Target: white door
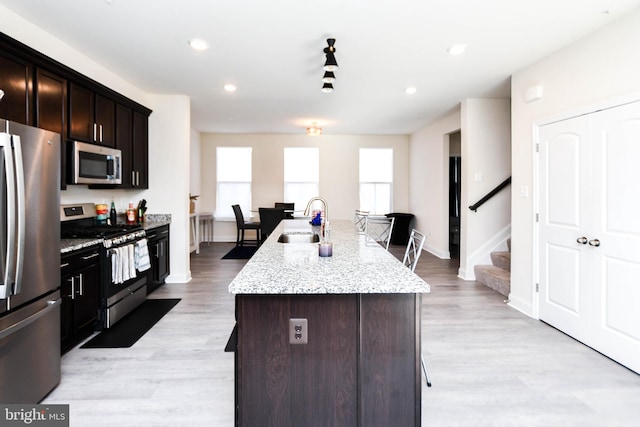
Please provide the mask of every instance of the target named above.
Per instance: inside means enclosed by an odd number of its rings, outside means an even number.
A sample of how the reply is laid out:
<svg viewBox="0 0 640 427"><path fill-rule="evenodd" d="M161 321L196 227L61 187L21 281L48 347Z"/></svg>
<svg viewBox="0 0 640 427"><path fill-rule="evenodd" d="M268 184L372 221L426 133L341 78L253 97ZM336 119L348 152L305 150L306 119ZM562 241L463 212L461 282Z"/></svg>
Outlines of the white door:
<svg viewBox="0 0 640 427"><path fill-rule="evenodd" d="M594 255L590 273L596 285L594 289L593 314L596 322L593 329L598 350L624 365L640 373L640 102L594 113L592 121L592 213L592 226L589 232L589 244L600 244L588 248Z"/></svg>
<svg viewBox="0 0 640 427"><path fill-rule="evenodd" d="M554 326L635 371L640 373L640 222L637 218L640 214L640 103L634 103L540 127L540 241L540 319Z"/></svg>
<svg viewBox="0 0 640 427"><path fill-rule="evenodd" d="M587 260L586 236L584 231L589 221L588 212L590 194L585 184L589 179L589 122L588 117L583 116L540 127L539 153L540 178L539 187L539 262L540 267L539 282L539 305L540 319L560 329L579 340L584 341L589 331L589 315L590 293Z"/></svg>

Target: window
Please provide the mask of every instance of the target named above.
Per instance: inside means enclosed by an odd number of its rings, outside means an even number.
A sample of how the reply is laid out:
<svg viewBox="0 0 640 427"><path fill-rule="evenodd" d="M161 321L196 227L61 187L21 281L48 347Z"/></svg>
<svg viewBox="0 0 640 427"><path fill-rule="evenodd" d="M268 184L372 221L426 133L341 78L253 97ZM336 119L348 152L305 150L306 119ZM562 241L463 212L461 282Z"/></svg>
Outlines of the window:
<svg viewBox="0 0 640 427"><path fill-rule="evenodd" d="M309 200L319 194L319 148L307 148L298 147L294 148L284 148L284 202L294 202L297 210L304 209Z"/></svg>
<svg viewBox="0 0 640 427"><path fill-rule="evenodd" d="M223 217L234 218L234 214L231 206L235 204L239 204L245 217L249 216L251 205L251 189L252 149L249 147L217 147L216 156L217 189L216 212L216 217Z"/></svg>
<svg viewBox="0 0 640 427"><path fill-rule="evenodd" d="M393 149L380 149L360 148L359 170L360 192L360 209L371 212L369 214L380 215L391 212L392 205L393 163Z"/></svg>

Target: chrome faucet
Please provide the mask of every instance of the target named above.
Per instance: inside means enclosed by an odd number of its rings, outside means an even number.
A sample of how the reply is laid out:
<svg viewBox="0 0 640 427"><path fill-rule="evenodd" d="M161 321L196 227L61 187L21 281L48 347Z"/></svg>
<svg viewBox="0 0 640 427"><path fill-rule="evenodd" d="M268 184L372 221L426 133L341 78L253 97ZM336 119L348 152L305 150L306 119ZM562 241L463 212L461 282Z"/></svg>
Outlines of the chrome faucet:
<svg viewBox="0 0 640 427"><path fill-rule="evenodd" d="M312 204L316 201L320 201L323 205L324 213L324 223L328 222L328 204L325 199L319 196L315 196L317 197L314 197L310 200L309 201L305 210L304 213L305 216L308 216L310 212Z"/></svg>

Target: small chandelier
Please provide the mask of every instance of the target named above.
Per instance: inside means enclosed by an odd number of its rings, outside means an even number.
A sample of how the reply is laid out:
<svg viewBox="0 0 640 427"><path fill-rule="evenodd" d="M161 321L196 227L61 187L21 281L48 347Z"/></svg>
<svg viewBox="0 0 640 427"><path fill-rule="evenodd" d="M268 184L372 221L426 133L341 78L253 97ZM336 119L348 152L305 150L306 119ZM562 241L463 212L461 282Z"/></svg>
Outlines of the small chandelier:
<svg viewBox="0 0 640 427"><path fill-rule="evenodd" d="M311 126L306 129L308 137L309 136L320 136L322 133L322 128L316 126L316 123L313 123Z"/></svg>
<svg viewBox="0 0 640 427"><path fill-rule="evenodd" d="M338 70L338 65L335 56L335 52L336 50L334 46L335 42L335 38L328 38L327 41L328 47L324 48L323 52L325 53L325 62L323 67L324 73L322 80L323 81L322 92L329 93L333 92L334 88L332 87L336 77L334 71Z"/></svg>

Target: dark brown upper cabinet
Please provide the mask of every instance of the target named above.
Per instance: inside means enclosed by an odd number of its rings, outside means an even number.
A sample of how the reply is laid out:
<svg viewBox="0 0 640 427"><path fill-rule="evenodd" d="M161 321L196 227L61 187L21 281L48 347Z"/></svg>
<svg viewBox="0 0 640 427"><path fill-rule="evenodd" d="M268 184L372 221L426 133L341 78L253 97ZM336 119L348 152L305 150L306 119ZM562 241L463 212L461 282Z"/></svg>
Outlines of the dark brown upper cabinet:
<svg viewBox="0 0 640 427"><path fill-rule="evenodd" d="M148 115L135 110L133 113L133 146L132 169L135 180L133 187L143 189L149 189L149 179L148 156L149 152L148 147Z"/></svg>
<svg viewBox="0 0 640 427"><path fill-rule="evenodd" d="M122 154L122 182L119 188L125 188L148 189L148 116L118 103L116 106L116 143L115 147L121 150Z"/></svg>
<svg viewBox="0 0 640 427"><path fill-rule="evenodd" d="M71 82L69 85L69 139L75 140L113 147L115 146L115 102L111 99L105 97L93 91L75 83Z"/></svg>
<svg viewBox="0 0 640 427"><path fill-rule="evenodd" d="M123 184L115 187L147 189L149 185L148 176L148 120L151 110L14 39L0 32L0 88L6 93L0 103L0 118L46 129L60 134L62 143L61 186L66 189L67 153L66 145L70 139L107 146L120 148L123 152ZM115 188L112 186L96 186L89 188Z"/></svg>
<svg viewBox="0 0 640 427"><path fill-rule="evenodd" d="M67 115L66 111L67 105L67 80L49 71L38 68L36 71L35 92L36 126L40 128L55 132L61 135L61 189L66 189L66 169L67 161L66 157L67 131Z"/></svg>
<svg viewBox="0 0 640 427"><path fill-rule="evenodd" d="M8 53L0 52L0 89L4 92L4 96L0 101L0 118L25 124L32 125L31 102L33 68L30 63Z"/></svg>

